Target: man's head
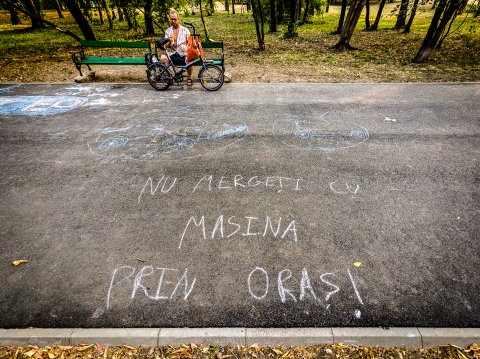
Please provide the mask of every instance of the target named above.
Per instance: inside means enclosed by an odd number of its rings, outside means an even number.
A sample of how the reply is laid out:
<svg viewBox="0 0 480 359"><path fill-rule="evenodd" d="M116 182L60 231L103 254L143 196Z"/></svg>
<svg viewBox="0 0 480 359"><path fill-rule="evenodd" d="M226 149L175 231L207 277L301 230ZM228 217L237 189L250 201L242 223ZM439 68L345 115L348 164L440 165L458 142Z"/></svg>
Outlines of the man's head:
<svg viewBox="0 0 480 359"><path fill-rule="evenodd" d="M178 12L176 10L172 9L169 13L169 18L171 26L176 29L177 28L179 27L179 23L180 19Z"/></svg>

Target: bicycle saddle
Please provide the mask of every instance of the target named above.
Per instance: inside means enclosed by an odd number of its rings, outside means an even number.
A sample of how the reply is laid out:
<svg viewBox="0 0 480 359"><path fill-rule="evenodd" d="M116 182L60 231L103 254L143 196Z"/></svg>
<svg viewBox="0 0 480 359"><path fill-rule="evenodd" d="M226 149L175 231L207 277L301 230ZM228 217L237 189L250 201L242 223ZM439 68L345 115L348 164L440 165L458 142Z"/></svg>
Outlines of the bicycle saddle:
<svg viewBox="0 0 480 359"><path fill-rule="evenodd" d="M170 39L168 38L158 38L160 39L156 39L155 42L157 47L163 50L165 50L165 45L167 45L170 41Z"/></svg>

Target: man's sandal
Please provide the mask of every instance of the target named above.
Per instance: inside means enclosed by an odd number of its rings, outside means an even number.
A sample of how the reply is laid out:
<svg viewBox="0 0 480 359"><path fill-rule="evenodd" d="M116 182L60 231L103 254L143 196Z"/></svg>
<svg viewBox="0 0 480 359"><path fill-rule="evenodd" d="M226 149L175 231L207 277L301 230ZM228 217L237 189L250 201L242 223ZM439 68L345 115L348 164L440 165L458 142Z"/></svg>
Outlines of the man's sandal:
<svg viewBox="0 0 480 359"><path fill-rule="evenodd" d="M186 83L188 87L189 86L192 86L193 84L193 80L190 78L188 78Z"/></svg>

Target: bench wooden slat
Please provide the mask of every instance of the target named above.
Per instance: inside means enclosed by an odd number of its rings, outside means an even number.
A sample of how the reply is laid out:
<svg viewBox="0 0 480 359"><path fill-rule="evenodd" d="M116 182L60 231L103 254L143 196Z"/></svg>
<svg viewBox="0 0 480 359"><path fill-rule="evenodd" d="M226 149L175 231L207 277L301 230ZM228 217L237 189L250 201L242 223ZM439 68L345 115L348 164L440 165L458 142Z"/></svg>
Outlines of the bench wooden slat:
<svg viewBox="0 0 480 359"><path fill-rule="evenodd" d="M205 48L218 48L223 49L223 42L217 42L206 41L202 42L202 47Z"/></svg>
<svg viewBox="0 0 480 359"><path fill-rule="evenodd" d="M86 58L82 59L77 62L79 64L90 64L109 65L107 64L116 65L145 65L146 63L145 59L143 58L100 58L93 57L89 58Z"/></svg>
<svg viewBox="0 0 480 359"><path fill-rule="evenodd" d="M90 41L80 41L80 45L83 47L89 47L110 48L150 48L150 44L151 43L147 42L113 41L94 41L88 40Z"/></svg>

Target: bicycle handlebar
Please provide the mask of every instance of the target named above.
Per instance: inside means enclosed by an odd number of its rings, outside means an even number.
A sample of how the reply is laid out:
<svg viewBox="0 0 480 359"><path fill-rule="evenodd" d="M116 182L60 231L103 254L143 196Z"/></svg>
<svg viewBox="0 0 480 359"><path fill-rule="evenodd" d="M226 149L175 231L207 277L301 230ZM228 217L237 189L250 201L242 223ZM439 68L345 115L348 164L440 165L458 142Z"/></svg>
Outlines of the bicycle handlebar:
<svg viewBox="0 0 480 359"><path fill-rule="evenodd" d="M192 24L194 23L184 22L185 25L192 28L193 30L193 34L194 36L198 36L199 34L196 33L196 30L194 25Z"/></svg>

